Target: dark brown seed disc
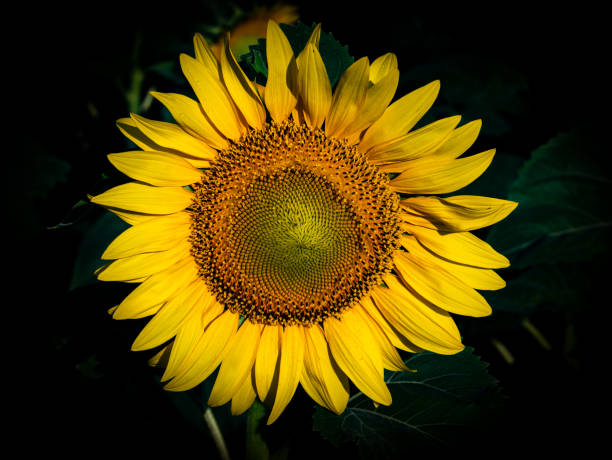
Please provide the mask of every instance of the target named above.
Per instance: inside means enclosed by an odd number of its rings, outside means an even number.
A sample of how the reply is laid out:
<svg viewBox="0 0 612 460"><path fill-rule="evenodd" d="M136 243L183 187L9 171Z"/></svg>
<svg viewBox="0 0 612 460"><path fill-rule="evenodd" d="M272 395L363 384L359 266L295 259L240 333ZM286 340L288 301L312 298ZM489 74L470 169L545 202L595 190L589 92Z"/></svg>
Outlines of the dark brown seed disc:
<svg viewBox="0 0 612 460"><path fill-rule="evenodd" d="M219 154L200 182L194 186L194 201L190 209L193 221L191 234L192 254L199 267L199 274L222 304L254 322L270 325L313 324L340 313L366 294L369 290L391 266L391 255L398 245L399 225L397 195L388 190L386 176L378 172L355 147L326 136L322 131L288 121L280 124L272 123L260 130L254 130Z"/></svg>

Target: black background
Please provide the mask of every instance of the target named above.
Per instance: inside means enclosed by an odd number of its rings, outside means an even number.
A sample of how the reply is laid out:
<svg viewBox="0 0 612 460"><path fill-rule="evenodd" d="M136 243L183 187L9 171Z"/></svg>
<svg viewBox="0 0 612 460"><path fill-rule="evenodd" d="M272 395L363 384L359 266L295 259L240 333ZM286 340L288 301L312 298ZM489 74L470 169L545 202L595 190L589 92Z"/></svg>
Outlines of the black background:
<svg viewBox="0 0 612 460"><path fill-rule="evenodd" d="M89 456L98 452L151 454L197 452L203 458L214 458L214 449L206 434L184 419L154 380L155 372L145 366L148 355L128 351L143 321L113 322L105 312L130 290L124 286L94 285L68 291L82 227L46 230L61 221L74 203L95 189L101 173L110 171L105 154L123 150L124 142L113 122L128 113L116 81L127 82L136 30L143 36L142 62L177 58L175 43L188 43L202 22L214 22L206 2L175 0L167 3L107 1L67 7L60 4L22 5L4 21L18 25L4 37L4 72L8 74L5 139L10 139L3 153L6 159L4 204L9 206L5 226L10 232L4 264L9 275L5 289L5 371L6 397L17 410L12 423L22 435L21 449ZM520 94L526 103L519 113L504 114L511 129L499 135L487 135L485 127L479 143L526 159L531 151L555 135L579 125L605 122L608 89L601 63L608 59L603 40L607 34L602 12L591 6L536 8L536 2L526 4L489 2L488 6L438 5L426 8L413 3L379 1L369 4L309 1L298 6L303 23L319 22L356 56L376 57L390 50L398 55L401 72L451 55L460 67L479 62L476 78L487 72L487 62L498 67L502 63L525 84ZM600 439L602 425L595 419L605 400L605 384L600 370L609 361L603 351L607 338L601 318L588 309L572 318L578 344L569 357L563 350L568 319L562 314L542 313L534 319L552 344L552 351L539 348L531 336L514 330L501 337L513 351L517 361L510 367L487 341L475 335L471 343L498 380L510 403L500 422L480 441L498 455L510 452L552 453L576 445L591 449ZM289 459L320 453L323 448L346 455L356 454L354 445L339 451L315 435L301 439L295 432L309 432L312 422L284 414L273 428L279 436L294 432L295 440ZM47 186L46 160L51 156L71 165L64 180ZM301 391L286 411L311 407ZM585 304L604 307L597 292L585 293ZM229 435L239 458L242 434ZM409 80L397 93L404 94L412 88ZM176 88L157 87L160 92ZM446 86L442 80L442 100Z"/></svg>

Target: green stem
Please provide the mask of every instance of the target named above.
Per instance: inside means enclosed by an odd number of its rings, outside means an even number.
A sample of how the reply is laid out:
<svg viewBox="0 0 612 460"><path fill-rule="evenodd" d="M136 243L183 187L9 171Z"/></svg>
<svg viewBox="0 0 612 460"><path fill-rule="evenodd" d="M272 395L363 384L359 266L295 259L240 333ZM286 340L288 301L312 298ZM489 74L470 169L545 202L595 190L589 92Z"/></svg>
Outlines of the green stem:
<svg viewBox="0 0 612 460"><path fill-rule="evenodd" d="M215 443L221 459L224 460L230 460L229 453L222 434L220 430L215 417L210 407L208 407L204 413L204 419L209 429Z"/></svg>

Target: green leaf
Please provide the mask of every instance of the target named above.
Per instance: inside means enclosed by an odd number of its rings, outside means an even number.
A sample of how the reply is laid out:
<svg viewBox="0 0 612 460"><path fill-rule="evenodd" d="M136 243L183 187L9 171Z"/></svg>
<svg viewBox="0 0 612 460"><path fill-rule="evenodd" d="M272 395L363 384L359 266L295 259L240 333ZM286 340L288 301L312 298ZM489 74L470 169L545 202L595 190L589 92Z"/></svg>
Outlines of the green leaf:
<svg viewBox="0 0 612 460"><path fill-rule="evenodd" d="M250 53L240 56L240 63L246 74L249 79L262 85L266 84L268 72L266 53L265 39L258 39L258 45L249 45Z"/></svg>
<svg viewBox="0 0 612 460"><path fill-rule="evenodd" d="M508 199L519 202L518 208L506 219L492 228L487 240L495 248L510 258L513 268L522 268L544 263L572 262L586 260L610 249L610 238L612 226L612 207L608 206L612 184L610 162L605 160L595 140L595 134L585 128L557 136L533 152L531 157L520 170L517 178L510 190Z"/></svg>
<svg viewBox="0 0 612 460"><path fill-rule="evenodd" d="M130 226L114 214L106 210L95 223L89 227L83 236L75 262L72 279L70 285L71 290L94 283L96 279L93 272L108 262L104 262L100 258L107 246L123 231Z"/></svg>
<svg viewBox="0 0 612 460"><path fill-rule="evenodd" d="M335 39L331 33L322 31L320 39L319 50L327 71L332 87L336 84L343 72L354 62L354 59L349 53L347 45L342 45ZM296 25L280 24L281 28L287 37L296 56L302 51L316 25L314 22L310 27L298 21Z"/></svg>
<svg viewBox="0 0 612 460"><path fill-rule="evenodd" d="M361 393L352 396L346 409L340 416L318 407L314 416L314 428L332 443L356 442L364 458L405 458L421 448L433 449L450 447L461 443L479 428L485 427L501 402L496 380L487 373L487 365L469 347L459 354L447 356L426 352L414 355L405 361L408 367L417 371L389 373L387 383L394 402L389 406L374 407L372 401Z"/></svg>
<svg viewBox="0 0 612 460"><path fill-rule="evenodd" d="M327 71L332 87L336 84L343 72L354 62L354 59L349 53L347 45L342 45L335 39L331 33L322 31L320 39L319 50ZM267 68L266 43L264 39L259 39L257 45L251 45L249 53L241 56L241 64L247 76L261 84L265 84L267 77ZM296 56L302 51L316 25L314 22L310 27L298 21L296 25L282 24L279 25L287 37Z"/></svg>

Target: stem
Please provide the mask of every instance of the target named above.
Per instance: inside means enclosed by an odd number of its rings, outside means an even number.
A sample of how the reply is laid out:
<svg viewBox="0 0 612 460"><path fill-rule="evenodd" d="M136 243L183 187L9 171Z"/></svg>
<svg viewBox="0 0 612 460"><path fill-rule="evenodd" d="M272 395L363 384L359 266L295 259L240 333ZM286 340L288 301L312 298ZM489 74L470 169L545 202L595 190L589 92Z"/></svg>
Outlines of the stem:
<svg viewBox="0 0 612 460"><path fill-rule="evenodd" d="M541 332L526 318L522 322L522 326L534 337L543 348L547 350L551 350L551 345Z"/></svg>
<svg viewBox="0 0 612 460"><path fill-rule="evenodd" d="M492 344L497 350L503 358L509 365L513 364L515 360L513 355L512 354L504 344L495 338L491 338L490 340Z"/></svg>
<svg viewBox="0 0 612 460"><path fill-rule="evenodd" d="M215 443L221 459L224 460L230 460L229 453L222 434L220 430L215 417L210 407L207 407L204 413L204 419L209 429Z"/></svg>

